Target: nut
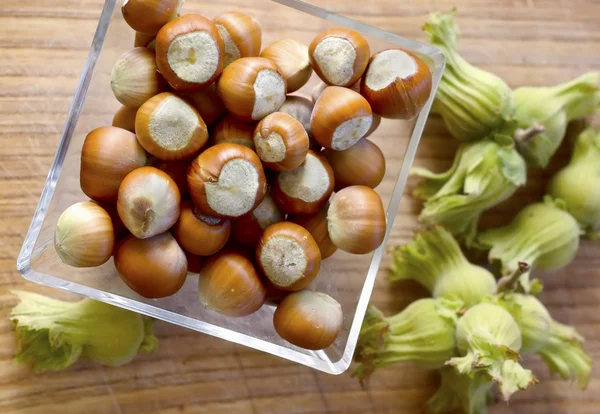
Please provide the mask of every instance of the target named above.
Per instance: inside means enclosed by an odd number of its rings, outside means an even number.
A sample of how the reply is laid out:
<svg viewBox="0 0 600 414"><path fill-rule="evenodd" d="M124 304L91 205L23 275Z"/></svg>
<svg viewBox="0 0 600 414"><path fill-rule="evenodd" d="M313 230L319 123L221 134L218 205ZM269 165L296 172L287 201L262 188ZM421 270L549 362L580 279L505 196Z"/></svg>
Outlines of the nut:
<svg viewBox="0 0 600 414"><path fill-rule="evenodd" d="M261 203L250 213L237 219L232 222L232 228L233 238L238 242L244 245L255 246L258 242L264 230L271 225L285 220L285 216L275 204L270 194L268 192Z"/></svg>
<svg viewBox="0 0 600 414"><path fill-rule="evenodd" d="M360 33L346 28L333 28L320 33L312 42L309 47L309 56L311 65L320 78L328 85L342 86L346 87L354 84L360 79L366 68L370 57L370 49L367 41Z"/></svg>
<svg viewBox="0 0 600 414"><path fill-rule="evenodd" d="M180 92L179 95L190 103L198 112L207 126L211 126L217 122L226 112L226 110L217 93L215 84L214 83L199 91L193 92Z"/></svg>
<svg viewBox="0 0 600 414"><path fill-rule="evenodd" d="M170 229L178 219L180 210L180 194L176 184L166 173L153 167L143 167L135 170L126 176L119 188L117 203L117 208L119 216L129 231L137 238L146 239Z"/></svg>
<svg viewBox="0 0 600 414"><path fill-rule="evenodd" d="M184 160L185 161L180 161L170 162L157 159L152 163L152 166L164 172L170 176L176 184L180 192L182 198L189 194L188 190L187 181L187 173L189 162Z"/></svg>
<svg viewBox="0 0 600 414"><path fill-rule="evenodd" d="M343 317L341 305L331 297L323 293L304 290L287 295L278 306L275 312L273 321L275 329L281 337L294 345L307 349L316 350L327 348L333 343L341 330L343 321Z"/></svg>
<svg viewBox="0 0 600 414"><path fill-rule="evenodd" d="M271 283L282 290L291 291L299 290L309 285L319 272L321 260L320 252L317 244L310 233L302 227L296 224L288 222L281 222L269 226L262 235L258 244L256 252L256 259L258 266Z"/></svg>
<svg viewBox="0 0 600 414"><path fill-rule="evenodd" d="M115 239L111 217L104 209L94 202L80 202L69 207L62 213L57 223L54 242L56 251L62 262L68 265L76 267L95 267L101 265L110 259L113 250Z"/></svg>
<svg viewBox="0 0 600 414"><path fill-rule="evenodd" d="M362 185L374 188L380 184L385 174L386 169L385 164L385 157L377 145L370 141L363 138L355 145L344 151L339 151L325 150L324 154L333 169L335 181L335 190L338 191L343 188L354 185Z"/></svg>
<svg viewBox="0 0 600 414"><path fill-rule="evenodd" d="M237 218L249 213L261 203L266 193L266 180L261 162L257 155L251 150L241 145L228 143L213 146L204 151L193 161L188 170L188 186L192 199L201 212L206 215L227 218Z"/></svg>
<svg viewBox="0 0 600 414"><path fill-rule="evenodd" d="M357 93L347 88L337 87L328 87L323 91L314 107L311 120L311 127L313 135L317 142L326 148L340 151L348 149L368 133L371 128L373 119L371 109L367 100Z"/></svg>
<svg viewBox="0 0 600 414"><path fill-rule="evenodd" d="M133 133L135 133L135 120L137 109L135 108L130 108L125 106L121 106L117 111L113 117L112 126L124 129Z"/></svg>
<svg viewBox="0 0 600 414"><path fill-rule="evenodd" d="M136 32L134 42L134 47L144 47L150 49L155 50L155 42L156 34L149 34L138 32Z"/></svg>
<svg viewBox="0 0 600 414"><path fill-rule="evenodd" d="M303 87L309 80L313 72L308 55L308 46L291 39L284 39L273 42L260 53L260 56L272 60L278 67L281 71L287 83L287 92L291 93Z"/></svg>
<svg viewBox="0 0 600 414"><path fill-rule="evenodd" d="M240 317L249 315L259 310L266 300L266 291L251 261L241 253L231 250L225 250L208 259L201 270L199 277L199 300L205 306L225 315L233 317Z"/></svg>
<svg viewBox="0 0 600 414"><path fill-rule="evenodd" d="M171 21L161 28L156 37L156 60L159 70L171 86L180 91L196 91L208 86L220 75L223 67L224 45L220 34L213 22L198 14L186 14Z"/></svg>
<svg viewBox="0 0 600 414"><path fill-rule="evenodd" d="M123 16L128 25L134 30L146 34L155 35L164 25L173 19L178 15L184 0L125 0L121 9Z"/></svg>
<svg viewBox="0 0 600 414"><path fill-rule="evenodd" d="M254 133L254 142L257 154L267 168L277 171L290 171L300 166L304 161L308 152L309 143L309 139L307 134L301 123L286 113L280 112L276 112L269 115L259 122Z"/></svg>
<svg viewBox="0 0 600 414"><path fill-rule="evenodd" d="M408 51L400 49L387 49L373 55L361 83L361 93L366 98L374 112L386 118L411 119L418 115L430 96L432 87L432 78L428 66L416 55Z"/></svg>
<svg viewBox="0 0 600 414"><path fill-rule="evenodd" d="M252 150L255 150L253 135L256 127L256 123L246 123L238 120L231 115L227 115L217 124L212 134L213 144L229 143L233 143L245 146Z"/></svg>
<svg viewBox="0 0 600 414"><path fill-rule="evenodd" d="M216 253L222 249L228 241L231 231L231 224L229 220L215 217L206 216L200 213L191 201L186 200L181 203L181 210L179 218L172 230L174 236L182 248L193 254L203 256L209 256Z"/></svg>
<svg viewBox="0 0 600 414"><path fill-rule="evenodd" d="M204 122L196 110L184 100L169 92L164 92L153 97L143 104L139 109L136 116L136 132L138 140L145 150L162 160L175 161L189 158L198 153L208 140L208 132Z"/></svg>
<svg viewBox="0 0 600 414"><path fill-rule="evenodd" d="M217 82L217 91L228 111L238 119L244 122L258 121L279 109L286 99L286 83L282 73L272 61L259 57L249 57L236 60L226 68Z"/></svg>
<svg viewBox="0 0 600 414"><path fill-rule="evenodd" d="M318 246L321 253L321 258L325 259L331 256L337 250L337 246L334 245L329 237L327 219L327 213L329 206L328 202L318 213L307 215L298 215L289 217L288 220L301 226L307 230L312 235Z"/></svg>
<svg viewBox="0 0 600 414"><path fill-rule="evenodd" d="M138 168L145 166L147 162L147 154L139 144L135 135L130 132L120 128L110 126L97 128L93 130L86 136L81 153L80 182L82 191L89 197L97 201L106 202L116 202L120 184L129 173Z"/></svg>
<svg viewBox="0 0 600 414"><path fill-rule="evenodd" d="M290 214L310 214L318 212L321 207L326 203L333 191L334 185L334 178L332 168L324 157L310 150L309 150L303 164L294 170L285 172L278 173L274 181L272 196L278 207L283 211Z"/></svg>
<svg viewBox="0 0 600 414"><path fill-rule="evenodd" d="M187 275L187 260L184 252L170 233L166 232L143 240L130 235L118 244L114 257L115 266L122 280L133 290L140 295L147 298L160 298L172 295L178 292L184 283Z"/></svg>
<svg viewBox="0 0 600 414"><path fill-rule="evenodd" d="M262 31L260 24L251 16L238 12L226 12L216 17L214 21L224 42L224 68L236 60L243 57L254 57L260 55Z"/></svg>
<svg viewBox="0 0 600 414"><path fill-rule="evenodd" d="M331 240L337 247L347 252L355 254L367 254L380 246L385 238L386 226L385 212L380 197L371 188L364 186L351 186L343 189L335 194L331 200L327 215L328 229Z"/></svg>
<svg viewBox="0 0 600 414"><path fill-rule="evenodd" d="M122 105L133 108L139 108L142 104L155 95L164 91L166 87L166 83L161 75L158 71L154 51L149 49L140 47L130 50L119 57L112 70L111 77L111 88L116 98Z"/></svg>

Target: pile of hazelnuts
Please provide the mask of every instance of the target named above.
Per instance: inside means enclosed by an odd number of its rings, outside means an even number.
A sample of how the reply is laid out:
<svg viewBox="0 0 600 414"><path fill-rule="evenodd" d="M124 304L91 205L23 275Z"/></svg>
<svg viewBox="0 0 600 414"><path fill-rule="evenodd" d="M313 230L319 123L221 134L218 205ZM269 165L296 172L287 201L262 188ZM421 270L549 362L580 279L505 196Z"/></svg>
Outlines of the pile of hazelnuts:
<svg viewBox="0 0 600 414"><path fill-rule="evenodd" d="M371 55L369 44L360 33L341 27L321 32L308 46L291 39L278 40L261 50L261 26L252 16L237 12L224 13L211 20L197 14L180 14L181 0L126 0L121 8L124 19L136 32L135 47L118 58L112 72L111 88L121 105L111 125L96 128L87 135L81 152L80 188L92 200L73 205L60 216L55 235L56 252L64 263L79 267L100 266L112 257L121 279L136 293L149 299L173 295L181 288L189 272L198 272L199 303L227 316L240 317L255 313L270 297L277 305L273 324L279 336L299 347L319 350L331 345L342 328L343 313L340 304L327 294L305 290L318 275L321 263L338 249L355 254L368 254L382 244L386 231L386 217L380 196L373 190L385 176L385 160L381 150L366 137L376 129L381 117L399 119L414 118L431 95L431 74L426 64L414 54L402 49L386 49ZM322 81L308 97L292 94L307 83L314 71Z"/></svg>

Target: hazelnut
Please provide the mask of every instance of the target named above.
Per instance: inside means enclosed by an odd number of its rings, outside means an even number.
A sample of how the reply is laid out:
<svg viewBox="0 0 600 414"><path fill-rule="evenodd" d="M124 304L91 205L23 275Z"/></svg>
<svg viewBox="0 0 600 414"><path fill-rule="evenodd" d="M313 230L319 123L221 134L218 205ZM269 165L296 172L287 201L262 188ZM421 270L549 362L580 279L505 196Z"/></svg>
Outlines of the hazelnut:
<svg viewBox="0 0 600 414"><path fill-rule="evenodd" d="M209 148L200 154L191 164L188 170L188 186L192 199L201 212L206 215L227 218L236 218L244 215L252 211L262 202L267 190L266 181L263 168L259 158L252 150L241 145L229 143L223 143Z"/></svg>
<svg viewBox="0 0 600 414"><path fill-rule="evenodd" d="M370 49L367 41L359 32L345 28L333 28L320 33L312 42L309 47L309 54L310 62L314 70L325 83L329 85L342 86L346 87L355 84L362 76L367 66L370 55Z"/></svg>
<svg viewBox="0 0 600 414"><path fill-rule="evenodd" d="M269 115L259 122L254 133L254 142L257 154L267 168L277 171L290 171L300 166L306 157L309 145L309 139L307 134L301 123L286 113L280 112L276 112Z"/></svg>
<svg viewBox="0 0 600 414"><path fill-rule="evenodd" d="M321 155L309 150L303 164L294 170L278 173L274 181L272 196L278 207L283 211L290 214L310 214L318 212L321 207L327 202L334 188L334 181L333 170L325 158Z"/></svg>
<svg viewBox="0 0 600 414"><path fill-rule="evenodd" d="M417 56L411 52L401 49L387 49L373 55L361 83L361 93L367 100L375 113L385 118L411 119L418 115L430 96L432 87L432 77L428 66Z"/></svg>
<svg viewBox="0 0 600 414"><path fill-rule="evenodd" d="M218 16L213 20L219 31L224 43L224 68L236 60L243 57L254 57L260 55L262 31L260 24L251 16L238 12L227 12Z"/></svg>
<svg viewBox="0 0 600 414"><path fill-rule="evenodd" d="M326 148L340 151L348 149L366 135L371 128L373 119L371 109L367 100L358 93L346 88L331 86L323 91L314 107L311 120L311 127L313 135L317 142Z"/></svg>
<svg viewBox="0 0 600 414"><path fill-rule="evenodd" d="M239 120L246 122L258 121L279 109L286 99L286 82L279 68L271 60L259 57L249 57L236 60L227 67L217 82L217 91L228 111Z"/></svg>
<svg viewBox="0 0 600 414"><path fill-rule="evenodd" d="M212 83L221 73L223 66L224 47L222 38L213 22L198 14L186 14L171 21L161 28L156 37L156 62L161 73L172 87L180 91L193 91L202 89Z"/></svg>
<svg viewBox="0 0 600 414"><path fill-rule="evenodd" d="M136 116L136 132L138 140L145 150L162 160L175 161L189 158L198 153L208 140L208 132L204 122L196 110L184 100L169 92L164 92L153 97L143 104L139 109Z"/></svg>
<svg viewBox="0 0 600 414"><path fill-rule="evenodd" d="M281 222L269 226L262 235L258 244L256 252L256 261L263 274L278 288L288 291L300 290L309 285L319 272L321 260L320 252L317 244L310 233L302 227L296 224L288 222Z"/></svg>

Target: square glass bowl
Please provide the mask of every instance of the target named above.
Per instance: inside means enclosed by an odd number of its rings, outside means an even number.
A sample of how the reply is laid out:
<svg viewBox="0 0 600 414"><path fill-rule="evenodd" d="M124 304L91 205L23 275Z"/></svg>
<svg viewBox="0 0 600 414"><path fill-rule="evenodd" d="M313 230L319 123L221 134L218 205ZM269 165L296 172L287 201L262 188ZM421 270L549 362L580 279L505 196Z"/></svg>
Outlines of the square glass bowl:
<svg viewBox="0 0 600 414"><path fill-rule="evenodd" d="M344 316L343 328L334 344L325 350L311 351L295 347L279 337L273 327L272 316L276 306L268 303L253 315L240 318L227 317L203 307L197 299L197 274L190 274L178 294L162 299L146 299L131 291L118 276L112 260L97 268L79 269L63 264L55 252L53 241L55 227L60 214L73 203L87 200L79 185L80 153L85 136L91 129L111 124L113 114L120 106L109 87L112 66L120 55L133 47L134 33L123 20L117 0L106 0L83 73L70 110L65 128L38 205L18 259L18 270L27 280L72 292L279 356L331 374L340 374L349 367L385 246L368 255L352 255L339 251L322 263L320 273L310 288L327 293L341 303ZM308 45L319 32L331 27L347 27L363 33L370 44L372 53L386 48L401 47L419 54L430 67L433 77L433 98L444 68L444 57L437 49L360 23L297 0L256 0L246 7L218 2L194 4L194 0L187 0L181 13L199 13L211 19L224 11L236 10L252 14L263 25L263 46L281 38L292 38ZM386 157L387 169L385 179L377 189L387 207L386 242L393 223L431 104L431 98L415 121L383 120L378 130L369 138L380 146ZM318 79L314 73L309 83L299 92L309 96Z"/></svg>

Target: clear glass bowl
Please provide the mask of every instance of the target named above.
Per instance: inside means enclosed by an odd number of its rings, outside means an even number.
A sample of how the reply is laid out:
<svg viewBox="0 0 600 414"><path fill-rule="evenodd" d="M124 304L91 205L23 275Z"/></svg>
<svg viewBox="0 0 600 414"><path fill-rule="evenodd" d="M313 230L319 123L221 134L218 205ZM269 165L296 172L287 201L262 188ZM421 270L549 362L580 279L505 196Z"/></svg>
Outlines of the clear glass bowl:
<svg viewBox="0 0 600 414"><path fill-rule="evenodd" d="M120 106L113 96L110 86L110 74L114 63L121 54L133 47L134 32L124 22L116 0L106 0L88 58L68 116L67 122L36 211L18 259L18 271L28 280L82 295L257 349L333 374L340 374L349 367L386 242L372 254L357 256L338 251L335 255L323 262L320 273L311 288L328 293L342 304L344 316L343 329L333 345L322 351L309 351L291 345L277 335L271 323L275 305L266 304L256 314L241 318L229 318L205 308L197 301L197 275L190 273L184 286L176 295L161 299L145 299L131 291L118 277L112 260L98 268L80 269L67 266L60 261L53 246L54 229L61 213L72 204L86 199L79 186L80 153L85 135L94 128L110 124L114 113ZM433 77L433 96L444 69L444 57L437 49L360 23L297 0L253 1L248 11L244 6L224 5L219 2L199 8L190 0L185 3L183 13L196 12L211 18L224 11L235 10L251 12L263 25L263 46L282 38L292 38L307 44L321 31L330 27L348 27L363 33L369 41L372 52L397 46L417 52L429 64ZM387 170L383 183L377 189L387 207L387 222L386 241L392 226L431 104L431 99L414 122L384 120L378 130L369 138L378 144L386 156ZM318 79L314 74L312 80L299 92L308 95Z"/></svg>

